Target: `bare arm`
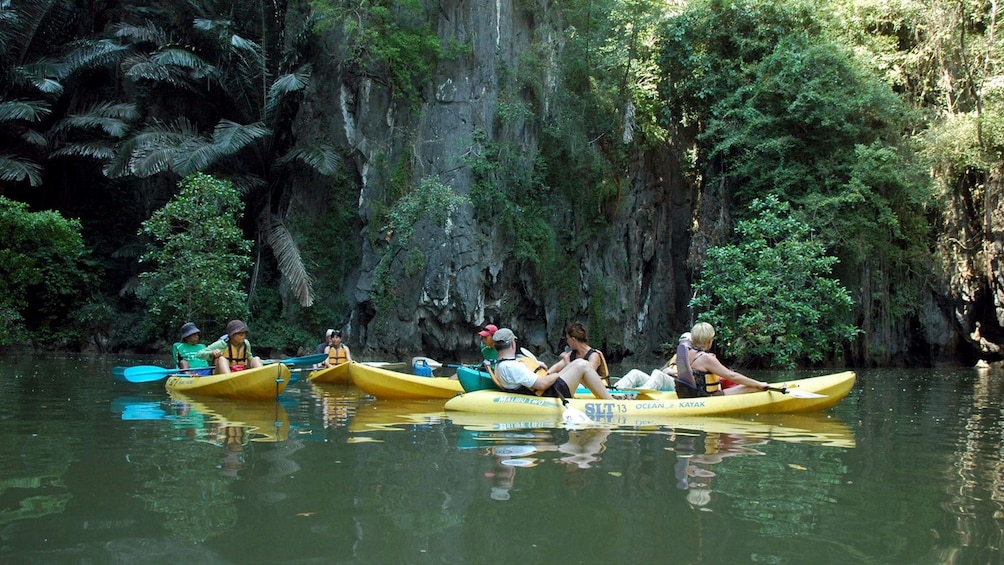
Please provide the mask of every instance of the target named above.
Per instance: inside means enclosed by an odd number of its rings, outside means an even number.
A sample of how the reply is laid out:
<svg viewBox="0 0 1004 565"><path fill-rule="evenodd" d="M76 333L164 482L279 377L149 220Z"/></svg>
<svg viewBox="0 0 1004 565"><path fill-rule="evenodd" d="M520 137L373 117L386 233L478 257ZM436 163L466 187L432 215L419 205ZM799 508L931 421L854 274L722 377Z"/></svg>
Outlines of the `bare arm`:
<svg viewBox="0 0 1004 565"><path fill-rule="evenodd" d="M755 388L762 389L766 389L767 383L750 378L725 366L714 356L710 354L706 354L700 356L694 360L691 366L698 371L715 374L742 385L746 385Z"/></svg>

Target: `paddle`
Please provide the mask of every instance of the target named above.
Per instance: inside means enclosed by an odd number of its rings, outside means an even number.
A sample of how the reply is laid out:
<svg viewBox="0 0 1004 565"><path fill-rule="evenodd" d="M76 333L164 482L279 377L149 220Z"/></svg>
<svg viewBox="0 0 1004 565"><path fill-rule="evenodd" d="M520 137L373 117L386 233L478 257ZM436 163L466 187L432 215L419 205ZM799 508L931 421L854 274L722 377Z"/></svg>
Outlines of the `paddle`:
<svg viewBox="0 0 1004 565"><path fill-rule="evenodd" d="M207 367L186 369L170 368L164 368L157 366L135 366L131 367L114 367L114 374L118 380L122 380L126 382L137 383L152 382L162 379L168 375L186 372L197 371L207 369Z"/></svg>
<svg viewBox="0 0 1004 565"><path fill-rule="evenodd" d="M767 390L781 393L792 396L793 398L808 399L826 398L826 395L821 394L808 391L804 391L797 389L789 389L786 387L776 387L768 386Z"/></svg>
<svg viewBox="0 0 1004 565"><path fill-rule="evenodd" d="M280 363L288 365L321 363L328 358L328 354L324 353L319 353L306 356L289 358L278 360L271 359L267 360L263 360L263 364L267 364Z"/></svg>
<svg viewBox="0 0 1004 565"><path fill-rule="evenodd" d="M140 383L157 381L169 375L201 370L206 368L192 368L188 369L166 368L155 366L136 366L132 367L115 367L112 372L117 379L121 374L121 380L133 383ZM327 358L327 354L322 353L307 356L276 360L264 360L264 364L282 363L287 365L296 364L310 364L320 362Z"/></svg>
<svg viewBox="0 0 1004 565"><path fill-rule="evenodd" d="M436 369L445 367L448 368L458 368L465 365L456 363L443 363L431 358L423 356L417 356L412 358L411 364L413 367L416 363L424 361L430 368Z"/></svg>

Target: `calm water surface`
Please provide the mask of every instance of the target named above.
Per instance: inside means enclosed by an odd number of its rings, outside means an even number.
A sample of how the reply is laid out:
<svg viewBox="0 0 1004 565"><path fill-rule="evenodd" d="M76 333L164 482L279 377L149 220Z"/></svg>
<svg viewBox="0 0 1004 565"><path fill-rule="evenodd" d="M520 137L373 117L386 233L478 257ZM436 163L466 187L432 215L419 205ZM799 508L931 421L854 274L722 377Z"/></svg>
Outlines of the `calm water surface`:
<svg viewBox="0 0 1004 565"><path fill-rule="evenodd" d="M557 420L524 423L443 412L442 401L395 403L367 398L351 387L294 383L273 404L170 398L159 383L128 385L111 381L114 365L149 364L149 360L114 358L19 358L0 359L0 563L517 563L1001 563L1004 522L1004 458L1002 454L1004 371L965 369L860 371L857 386L846 400L828 412L802 416L691 420L658 427L565 429Z"/></svg>

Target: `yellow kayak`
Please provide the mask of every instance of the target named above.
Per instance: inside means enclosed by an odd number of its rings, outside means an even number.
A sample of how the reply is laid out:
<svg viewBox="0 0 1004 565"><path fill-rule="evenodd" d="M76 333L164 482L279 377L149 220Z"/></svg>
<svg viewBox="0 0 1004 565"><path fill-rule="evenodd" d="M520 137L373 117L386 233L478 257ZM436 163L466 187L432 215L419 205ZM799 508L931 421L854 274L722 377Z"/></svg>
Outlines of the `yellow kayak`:
<svg viewBox="0 0 1004 565"><path fill-rule="evenodd" d="M165 387L170 392L180 392L184 394L250 400L267 400L276 398L290 381L290 371L283 363L274 363L255 368L231 373L206 376L175 375L168 378Z"/></svg>
<svg viewBox="0 0 1004 565"><path fill-rule="evenodd" d="M316 383L333 384L349 384L351 381L349 374L349 363L342 363L326 368L315 370L308 375L308 379L312 382Z"/></svg>
<svg viewBox="0 0 1004 565"><path fill-rule="evenodd" d="M463 391L459 381L443 377L423 377L402 373L352 361L350 365L349 371L353 384L366 393L380 399L408 399L451 398Z"/></svg>
<svg viewBox="0 0 1004 565"><path fill-rule="evenodd" d="M593 398L568 398L568 405L586 414L591 421L616 423L620 419L628 417L634 419L691 416L792 413L818 411L834 406L848 395L854 384L856 376L854 372L849 371L780 383L772 383L772 387L788 389L786 394L775 390L744 394L685 399L679 399L674 392L642 391L634 400L604 400ZM532 416L561 414L565 408L560 399L486 390L481 390L460 395L445 402L446 411L475 412L485 414L514 414Z"/></svg>

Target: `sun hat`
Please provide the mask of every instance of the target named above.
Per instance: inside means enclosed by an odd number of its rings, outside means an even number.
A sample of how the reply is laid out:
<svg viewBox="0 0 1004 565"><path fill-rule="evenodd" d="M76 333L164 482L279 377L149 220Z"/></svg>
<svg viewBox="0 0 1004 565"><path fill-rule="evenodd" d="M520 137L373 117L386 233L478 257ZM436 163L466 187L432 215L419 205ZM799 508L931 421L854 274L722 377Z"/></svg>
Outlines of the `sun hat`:
<svg viewBox="0 0 1004 565"><path fill-rule="evenodd" d="M197 328L195 324L191 322L186 322L181 328L181 334L180 339L183 340L191 335L201 333L201 331Z"/></svg>
<svg viewBox="0 0 1004 565"><path fill-rule="evenodd" d="M497 330L494 334L493 338L497 346L501 345L503 346L507 345L511 343L517 339L512 330L507 328L503 328Z"/></svg>
<svg viewBox="0 0 1004 565"><path fill-rule="evenodd" d="M691 332L685 332L679 337L679 342L691 342L692 340L692 336Z"/></svg>
<svg viewBox="0 0 1004 565"><path fill-rule="evenodd" d="M491 324L487 324L484 329L477 333L479 336L484 337L492 336L496 333L498 329L495 325Z"/></svg>
<svg viewBox="0 0 1004 565"><path fill-rule="evenodd" d="M240 320L233 320L228 323L226 329L228 337L238 333L249 332L248 328L244 322Z"/></svg>
<svg viewBox="0 0 1004 565"><path fill-rule="evenodd" d="M336 336L341 336L341 334L340 330L330 329L328 329L325 334L326 337L329 338Z"/></svg>

